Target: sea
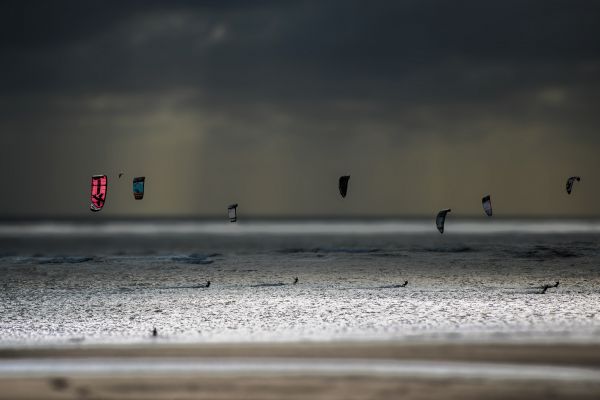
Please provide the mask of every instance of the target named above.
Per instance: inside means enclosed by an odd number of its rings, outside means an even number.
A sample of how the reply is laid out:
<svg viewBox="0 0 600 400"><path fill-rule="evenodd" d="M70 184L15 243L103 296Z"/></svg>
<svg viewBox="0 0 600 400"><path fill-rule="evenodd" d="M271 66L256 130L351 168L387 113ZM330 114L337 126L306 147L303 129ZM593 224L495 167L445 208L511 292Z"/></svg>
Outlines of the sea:
<svg viewBox="0 0 600 400"><path fill-rule="evenodd" d="M275 342L307 341L508 342L600 342L600 219L447 219L444 235L437 231L433 219L405 219L241 220L236 223L218 220L173 219L117 220L0 220L0 347L166 343Z"/></svg>

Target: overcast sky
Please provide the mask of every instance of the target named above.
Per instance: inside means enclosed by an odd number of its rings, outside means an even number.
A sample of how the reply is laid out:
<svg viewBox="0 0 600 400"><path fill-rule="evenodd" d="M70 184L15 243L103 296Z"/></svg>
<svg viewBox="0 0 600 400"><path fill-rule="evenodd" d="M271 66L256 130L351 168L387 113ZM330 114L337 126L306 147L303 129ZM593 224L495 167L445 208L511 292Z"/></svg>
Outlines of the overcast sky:
<svg viewBox="0 0 600 400"><path fill-rule="evenodd" d="M109 176L108 201L101 215L225 215L227 204L238 201L240 215L430 215L447 206L457 214L482 215L481 196L491 193L496 215L600 215L600 3L591 1L343 1L93 1L3 1L0 6L0 138L2 178L1 215L89 215L89 177L103 172ZM136 202L131 192L131 178L146 175L146 198ZM336 190L340 174L351 174L348 198L342 200ZM564 192L565 179L576 173L583 177L570 197Z"/></svg>

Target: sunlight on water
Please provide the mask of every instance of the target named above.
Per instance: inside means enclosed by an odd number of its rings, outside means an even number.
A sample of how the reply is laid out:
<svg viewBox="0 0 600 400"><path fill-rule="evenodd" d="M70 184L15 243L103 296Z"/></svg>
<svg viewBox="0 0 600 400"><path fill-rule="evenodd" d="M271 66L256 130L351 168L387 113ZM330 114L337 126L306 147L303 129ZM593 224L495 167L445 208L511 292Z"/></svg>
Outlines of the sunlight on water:
<svg viewBox="0 0 600 400"><path fill-rule="evenodd" d="M600 236L596 222L560 221L478 223L453 221L444 235L439 235L431 221L389 222L333 222L260 222L234 225L215 223L135 222L110 222L93 226L87 223L20 224L2 225L0 237L0 316L0 342L1 346L72 343L147 342L153 327L158 329L160 342L188 342L330 340L598 341L600 334ZM541 294L541 286L560 281L560 285ZM479 230L491 228L497 231L478 234Z"/></svg>

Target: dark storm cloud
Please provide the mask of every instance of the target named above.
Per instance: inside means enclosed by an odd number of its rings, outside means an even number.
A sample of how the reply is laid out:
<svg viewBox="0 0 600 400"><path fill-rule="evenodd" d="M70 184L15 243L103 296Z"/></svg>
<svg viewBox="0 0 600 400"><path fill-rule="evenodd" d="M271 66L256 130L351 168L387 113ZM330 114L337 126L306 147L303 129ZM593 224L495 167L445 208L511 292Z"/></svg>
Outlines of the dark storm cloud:
<svg viewBox="0 0 600 400"><path fill-rule="evenodd" d="M465 149L443 149L455 141L475 141L491 151L489 158L504 159L511 145L528 136L536 139L523 144L522 165L531 162L531 152L544 142L548 159L560 155L562 144L569 139L587 148L598 145L600 76L600 4L587 1L492 2L470 1L413 1L391 2L333 1L110 1L96 2L66 1L3 2L0 6L0 46L4 62L0 66L0 140L14 147L14 159L6 158L3 164L29 157L33 160L22 168L22 174L31 176L43 166L50 173L66 172L62 162L86 164L81 154L93 144L112 154L110 159L94 158L88 168L122 160L118 150L131 140L145 140L156 165L169 165L157 149L210 148L205 155L181 162L189 179L201 178L218 186L216 179L204 174L225 158L234 166L219 167L226 176L234 176L239 169L247 168L258 157L263 157L265 173L278 182L301 166L334 170L330 150L337 147L337 163L361 165L366 169L383 162L400 163L390 149L409 152L404 156L418 162L429 152L448 161ZM448 179L436 168L449 169L433 163L424 173L423 191ZM579 157L588 169L598 165L592 158ZM273 165L281 166L281 175L274 176ZM470 162L481 161L471 149ZM468 171L466 160L456 170ZM41 148L30 149L28 143L38 143ZM232 149L234 143L247 151ZM507 176L519 174L515 168ZM181 205L190 213L189 204Z"/></svg>
<svg viewBox="0 0 600 400"><path fill-rule="evenodd" d="M460 84L467 96L482 80L491 79L483 89L510 90L506 85L535 84L549 79L569 81L574 68L589 69L590 76L596 71L600 47L598 21L600 5L592 2L447 2L441 1L383 2L367 5L363 2L63 2L5 2L2 12L2 46L6 56L3 89L94 90L161 89L167 86L198 85L261 96L278 97L282 94L321 96L324 92L332 96L372 95L388 87L402 98L411 98L422 87L437 95L454 94ZM405 76L418 78L420 69L436 74L422 77L407 93L395 85L406 83Z"/></svg>
<svg viewBox="0 0 600 400"><path fill-rule="evenodd" d="M203 96L192 99L204 106L245 108L248 103L267 102L302 111L312 103L327 108L331 102L353 100L369 102L380 108L396 107L417 101L430 103L494 101L549 84L598 86L599 52L597 19L599 6L588 2L521 2L494 4L475 2L383 2L368 6L361 2L205 2L169 2L63 2L5 6L3 29L5 56L1 86L4 92L48 92L55 94L123 92L153 92L185 87L203 92Z"/></svg>

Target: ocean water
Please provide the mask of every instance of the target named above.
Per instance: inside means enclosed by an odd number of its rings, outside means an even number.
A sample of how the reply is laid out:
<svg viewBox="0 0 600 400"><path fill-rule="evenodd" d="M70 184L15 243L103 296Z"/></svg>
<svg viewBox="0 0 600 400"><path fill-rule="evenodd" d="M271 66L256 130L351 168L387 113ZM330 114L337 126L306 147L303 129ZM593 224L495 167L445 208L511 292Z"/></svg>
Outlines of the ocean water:
<svg viewBox="0 0 600 400"><path fill-rule="evenodd" d="M599 342L600 334L600 221L564 220L549 221L485 220L458 220L447 221L445 234L439 235L432 220L300 221L242 221L235 225L224 221L118 221L0 222L0 347L67 344L144 343L153 341L193 343L316 340L500 341ZM560 281L559 286L542 294L540 286ZM154 326L160 334L155 340L149 333Z"/></svg>

